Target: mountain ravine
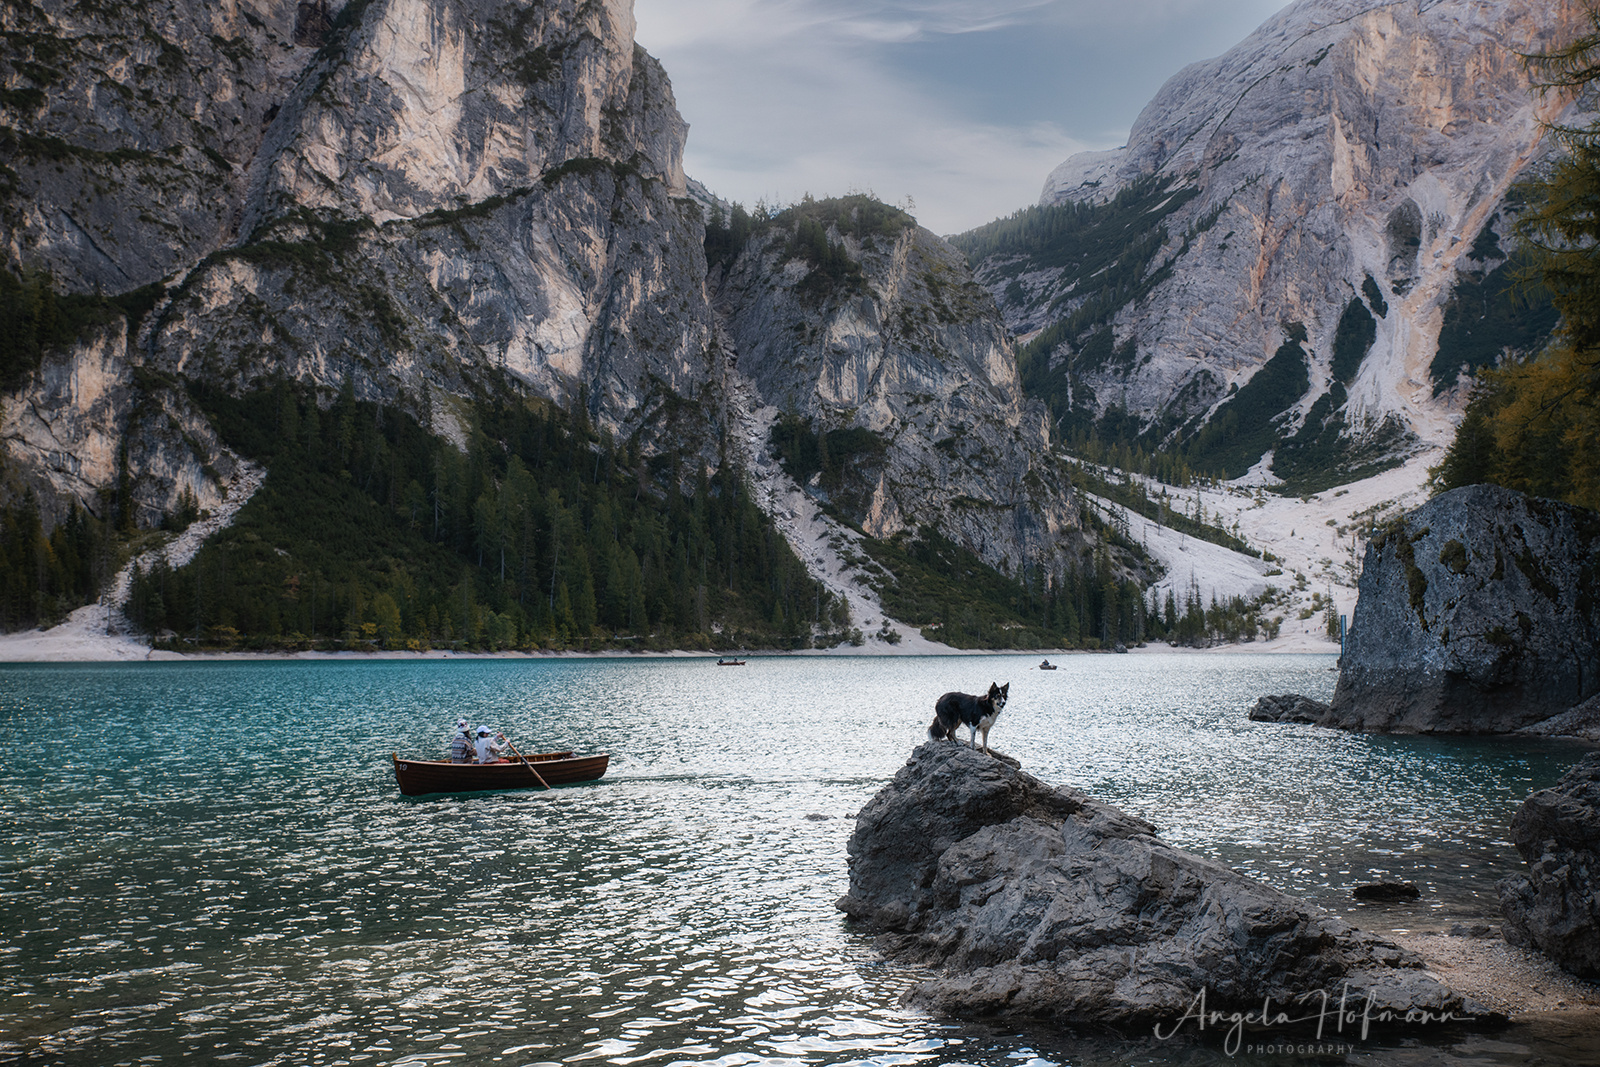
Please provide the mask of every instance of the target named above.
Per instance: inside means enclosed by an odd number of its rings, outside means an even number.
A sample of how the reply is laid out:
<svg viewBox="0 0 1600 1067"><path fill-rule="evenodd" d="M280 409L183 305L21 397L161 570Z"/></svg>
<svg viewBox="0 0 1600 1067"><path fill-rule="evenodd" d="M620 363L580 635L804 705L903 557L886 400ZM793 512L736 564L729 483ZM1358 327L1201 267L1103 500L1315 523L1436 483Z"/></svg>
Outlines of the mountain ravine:
<svg viewBox="0 0 1600 1067"><path fill-rule="evenodd" d="M287 380L330 403L340 395L401 410L459 445L471 436L474 403L520 397L582 411L587 424L650 457L671 454L716 468L729 453L729 368L737 365L772 403L817 434L859 430L871 454L846 483L816 482L811 491L877 537L930 526L1008 573L1053 572L1087 543L1072 495L1051 461L1045 413L1021 398L1013 351L995 306L951 248L907 219L870 238L833 219L822 238L847 282L824 293L806 257L787 254L774 230L707 282L705 211L690 195L681 160L687 129L660 64L636 45L630 0L369 0L208 4L179 0L122 6L49 0L0 7L0 224L7 269L75 315L74 342L49 344L5 383L0 432L7 500L33 489L48 527L76 502L99 514L118 491L131 496L140 526L155 525L192 491L202 511L217 505L239 467L194 397L207 391L237 396Z"/></svg>

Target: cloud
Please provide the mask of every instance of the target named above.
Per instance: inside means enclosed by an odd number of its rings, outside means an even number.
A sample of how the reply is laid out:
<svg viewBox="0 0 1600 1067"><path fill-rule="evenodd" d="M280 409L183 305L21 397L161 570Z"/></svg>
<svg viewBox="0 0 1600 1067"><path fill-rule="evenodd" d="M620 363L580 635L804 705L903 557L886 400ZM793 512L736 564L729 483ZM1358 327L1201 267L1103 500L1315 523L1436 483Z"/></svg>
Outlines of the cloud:
<svg viewBox="0 0 1600 1067"><path fill-rule="evenodd" d="M685 169L721 196L745 202L789 203L807 192L820 196L867 190L892 203L912 197L919 220L939 233L963 231L1036 201L1047 172L1075 151L1115 146L1161 82L1189 62L1217 54L1246 35L1276 6L1269 0L728 0L635 0L639 42L664 62L690 130Z"/></svg>

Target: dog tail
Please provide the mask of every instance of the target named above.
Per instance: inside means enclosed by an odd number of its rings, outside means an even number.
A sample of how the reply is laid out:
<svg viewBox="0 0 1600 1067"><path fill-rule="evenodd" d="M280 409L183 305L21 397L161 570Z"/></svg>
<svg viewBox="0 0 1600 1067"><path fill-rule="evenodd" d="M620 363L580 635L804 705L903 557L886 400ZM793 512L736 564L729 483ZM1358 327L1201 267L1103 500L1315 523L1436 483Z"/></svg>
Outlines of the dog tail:
<svg viewBox="0 0 1600 1067"><path fill-rule="evenodd" d="M941 719L937 715L928 730L929 739L937 741L944 739L948 736L948 732L944 729Z"/></svg>

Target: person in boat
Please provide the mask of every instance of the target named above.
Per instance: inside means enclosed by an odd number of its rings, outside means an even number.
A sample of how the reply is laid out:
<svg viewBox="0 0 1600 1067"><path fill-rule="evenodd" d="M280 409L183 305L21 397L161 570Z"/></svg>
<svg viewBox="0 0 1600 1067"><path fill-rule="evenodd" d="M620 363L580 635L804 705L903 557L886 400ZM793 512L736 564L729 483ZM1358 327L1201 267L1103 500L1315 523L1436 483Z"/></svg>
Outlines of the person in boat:
<svg viewBox="0 0 1600 1067"><path fill-rule="evenodd" d="M1048 669L1051 665L1046 657L1041 663L1040 667Z"/></svg>
<svg viewBox="0 0 1600 1067"><path fill-rule="evenodd" d="M496 735L485 725L480 725L477 730L475 743L476 763L485 764L503 762L502 755L503 750L502 746L506 740L503 734Z"/></svg>
<svg viewBox="0 0 1600 1067"><path fill-rule="evenodd" d="M470 763L473 757L473 743L470 735L468 722L464 718L458 720L456 732L450 744L450 762L460 764Z"/></svg>

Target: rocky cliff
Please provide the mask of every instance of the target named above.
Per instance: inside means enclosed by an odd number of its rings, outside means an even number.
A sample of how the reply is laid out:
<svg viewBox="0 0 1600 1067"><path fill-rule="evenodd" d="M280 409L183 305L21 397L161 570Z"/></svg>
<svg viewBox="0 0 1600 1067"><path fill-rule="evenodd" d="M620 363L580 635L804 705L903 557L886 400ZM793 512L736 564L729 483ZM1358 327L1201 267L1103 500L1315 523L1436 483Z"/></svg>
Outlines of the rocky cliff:
<svg viewBox="0 0 1600 1067"><path fill-rule="evenodd" d="M235 463L189 398L196 386L237 396L285 380L315 394L394 406L459 444L470 435L472 403L511 396L585 408L586 424L636 444L645 457L671 451L717 467L726 453L729 362L741 358L763 384L825 427L862 426L886 443L861 521L878 533L930 522L992 562L1009 566L1049 553L1078 520L1062 487L1046 480L1043 417L1022 405L1004 329L956 255L915 227L872 248L851 246L867 280L857 300L806 305L791 259L754 249L733 274L723 336L706 285L704 209L690 194L681 163L686 130L662 67L634 44L631 0L301 0L250 0L220 6L173 0L121 8L48 0L0 8L8 48L0 60L0 221L8 268L104 305L77 344L55 349L5 397L0 431L11 487L32 486L56 515L75 499L96 511L125 470L142 523L154 521L192 490L203 508L220 499ZM930 324L945 299L963 308L952 323ZM899 321L893 345L870 337Z"/></svg>
<svg viewBox="0 0 1600 1067"><path fill-rule="evenodd" d="M1358 599L1326 725L1389 732L1496 733L1528 728L1576 706L1600 690L1600 515L1576 507L1532 498L1497 486L1481 485L1448 491L1380 531L1370 541L1363 564Z"/></svg>
<svg viewBox="0 0 1600 1067"><path fill-rule="evenodd" d="M764 400L797 420L793 432L815 435L832 452L807 479L812 493L878 539L930 525L1004 569L1020 573L1025 564L1068 558L1082 525L1058 465L1050 458L1048 417L1042 405L1024 400L1007 331L989 294L975 283L961 255L902 212L859 196L797 205L760 230L714 275L716 302L741 372L750 377Z"/></svg>
<svg viewBox="0 0 1600 1067"><path fill-rule="evenodd" d="M1123 148L1073 157L1050 175L1037 208L959 239L1039 365L1029 384L1071 426L1098 422L1103 436L1129 433L1114 416L1127 412L1147 443L1185 444L1202 464L1238 476L1274 447L1276 474L1303 483L1333 484L1427 444L1446 443L1461 370L1539 347L1555 320L1546 307L1515 307L1504 298L1510 253L1508 190L1544 150L1539 123L1560 114L1567 100L1535 96L1522 57L1570 34L1580 7L1560 0L1397 2L1393 0L1299 0L1224 55L1177 73L1142 112Z"/></svg>
<svg viewBox="0 0 1600 1067"><path fill-rule="evenodd" d="M452 400L508 387L570 406L581 394L601 426L623 434L639 428L667 394L698 400L716 392L698 208L686 198L680 155L686 131L660 65L633 45L631 4L355 0L342 7L290 2L218 7L175 2L104 13L96 5L9 5L2 15L9 37L6 107L5 238L14 267L49 273L64 291L139 292L141 315L62 356L71 373L47 371L7 399L7 444L16 468L37 487L68 488L93 507L85 488L109 482L111 448L55 447L67 439L120 441L142 407L184 408L177 384L200 380L238 392L279 377L398 404L459 439ZM164 460L130 455L138 498L148 514L168 509L182 488L158 472L185 470L202 500L214 494L219 454L199 433L167 433ZM72 398L49 407L83 416L41 445L36 398L61 395L65 378Z"/></svg>
<svg viewBox="0 0 1600 1067"><path fill-rule="evenodd" d="M1427 973L1419 957L1221 866L1163 843L1152 825L1070 789L1050 786L997 759L960 744L933 742L918 747L905 767L862 809L850 842L850 889L837 906L863 925L880 932L879 946L892 957L941 968L906 993L910 1002L960 1014L1034 1017L1078 1024L1177 1028L1204 989L1204 1011L1248 1010L1315 1018L1322 996L1370 1007L1372 1017L1403 1018L1408 1011L1449 1012L1454 1020L1486 1013Z"/></svg>

